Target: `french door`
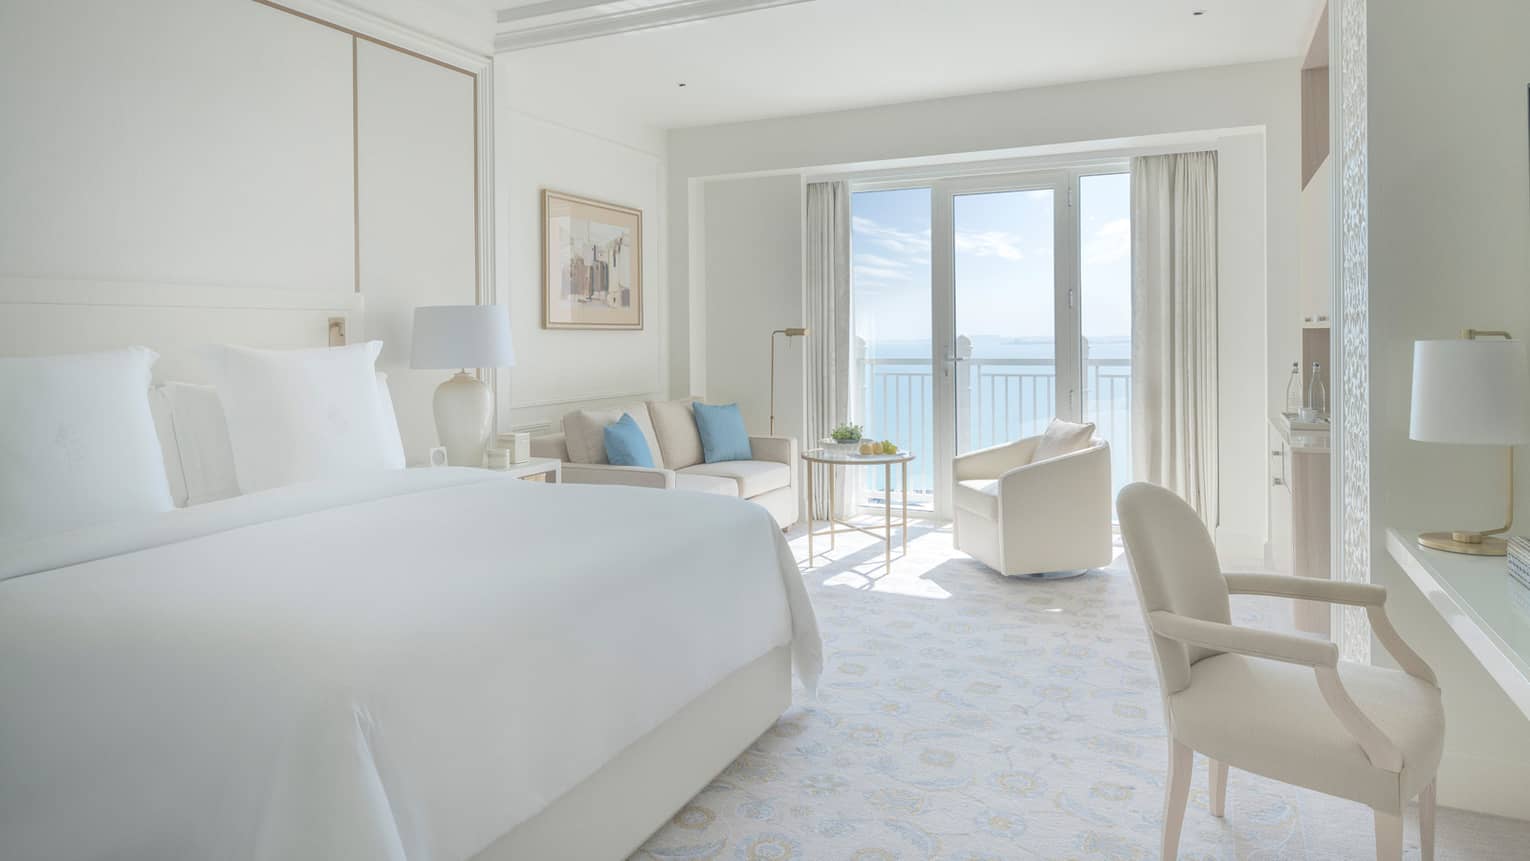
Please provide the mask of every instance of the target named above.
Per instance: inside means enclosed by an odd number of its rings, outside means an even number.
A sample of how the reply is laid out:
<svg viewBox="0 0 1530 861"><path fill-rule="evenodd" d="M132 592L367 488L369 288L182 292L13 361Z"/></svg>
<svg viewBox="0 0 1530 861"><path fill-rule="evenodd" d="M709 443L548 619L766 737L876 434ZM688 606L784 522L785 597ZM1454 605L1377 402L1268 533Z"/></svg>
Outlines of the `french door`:
<svg viewBox="0 0 1530 861"><path fill-rule="evenodd" d="M856 394L852 410L868 436L900 442L919 458L910 472L912 507L949 517L950 464L954 455L1040 433L1052 418L1094 421L1113 448L1113 481L1118 487L1130 479L1130 285L1129 178L1121 165L1085 170L1034 172L950 179L892 188L858 188L853 199L853 288ZM887 489L872 484L860 489L862 504L878 505Z"/></svg>

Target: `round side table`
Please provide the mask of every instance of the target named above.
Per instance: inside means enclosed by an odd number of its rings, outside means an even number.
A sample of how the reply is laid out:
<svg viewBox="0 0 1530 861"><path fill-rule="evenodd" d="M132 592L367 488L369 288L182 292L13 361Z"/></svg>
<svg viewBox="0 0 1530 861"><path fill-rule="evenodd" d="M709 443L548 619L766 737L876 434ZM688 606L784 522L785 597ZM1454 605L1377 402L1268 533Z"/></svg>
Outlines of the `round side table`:
<svg viewBox="0 0 1530 861"><path fill-rule="evenodd" d="M800 455L806 464L808 505L808 566L812 566L815 558L814 537L827 535L833 550L836 535L856 530L884 541L886 566L890 570L892 559L892 494L891 481L893 466L900 467L902 552L906 555L908 519L907 472L908 463L915 459L913 454L904 452L888 455L866 455L815 448L804 451ZM881 531L838 519L834 510L835 488L835 467L882 467L884 472L884 523ZM827 466L828 476L828 529L821 531L815 529L817 517L814 490L814 472L817 465Z"/></svg>

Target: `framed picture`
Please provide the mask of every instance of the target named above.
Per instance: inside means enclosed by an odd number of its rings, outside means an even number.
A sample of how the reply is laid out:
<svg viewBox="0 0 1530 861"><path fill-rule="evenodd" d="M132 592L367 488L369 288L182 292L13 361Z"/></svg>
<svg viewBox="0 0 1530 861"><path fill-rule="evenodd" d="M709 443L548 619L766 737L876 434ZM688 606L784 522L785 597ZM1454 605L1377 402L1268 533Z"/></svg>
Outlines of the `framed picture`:
<svg viewBox="0 0 1530 861"><path fill-rule="evenodd" d="M544 329L619 329L638 330L643 329L642 211L546 190L542 194L543 224L543 258Z"/></svg>

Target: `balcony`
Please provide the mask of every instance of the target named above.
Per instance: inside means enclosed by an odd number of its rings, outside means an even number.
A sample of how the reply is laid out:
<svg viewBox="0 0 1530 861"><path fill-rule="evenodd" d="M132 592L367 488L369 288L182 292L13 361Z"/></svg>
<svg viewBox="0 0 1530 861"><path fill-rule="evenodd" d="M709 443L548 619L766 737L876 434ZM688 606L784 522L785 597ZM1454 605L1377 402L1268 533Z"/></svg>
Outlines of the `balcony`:
<svg viewBox="0 0 1530 861"><path fill-rule="evenodd" d="M958 449L965 452L1041 433L1056 412L1056 365L1049 359L1011 358L972 358L957 364ZM869 358L858 361L857 416L869 438L892 440L917 456L908 469L910 507L929 510L934 508L935 470L933 373L929 361L901 358L879 359ZM1111 444L1113 495L1131 479L1131 393L1130 358L1085 358L1084 420L1096 422L1098 434ZM885 493L880 470L862 470L861 505L882 505Z"/></svg>

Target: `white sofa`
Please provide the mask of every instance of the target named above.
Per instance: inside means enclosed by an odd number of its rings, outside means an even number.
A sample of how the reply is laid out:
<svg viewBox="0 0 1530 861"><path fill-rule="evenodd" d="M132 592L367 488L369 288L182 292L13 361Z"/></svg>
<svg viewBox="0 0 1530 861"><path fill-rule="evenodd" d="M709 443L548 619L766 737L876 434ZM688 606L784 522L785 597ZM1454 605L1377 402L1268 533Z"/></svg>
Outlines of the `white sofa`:
<svg viewBox="0 0 1530 861"><path fill-rule="evenodd" d="M1107 442L1095 438L1084 448L1047 460L1033 461L1041 435L957 456L954 461L954 546L1004 575L1036 577L1073 575L1110 564L1114 555L1111 520L1110 452Z"/></svg>
<svg viewBox="0 0 1530 861"><path fill-rule="evenodd" d="M766 508L784 530L798 520L797 441L789 437L750 436L752 460L705 463L700 435L695 423L690 400L641 402L611 409L581 410L567 414L562 421L563 433L532 438L532 455L561 459L563 481L572 483L609 484L692 491L745 498ZM642 430L655 464L654 468L611 465L606 458L603 432L606 425L618 421L624 413L632 416Z"/></svg>

